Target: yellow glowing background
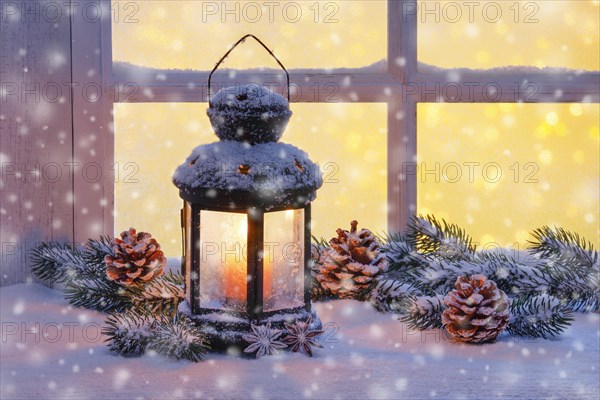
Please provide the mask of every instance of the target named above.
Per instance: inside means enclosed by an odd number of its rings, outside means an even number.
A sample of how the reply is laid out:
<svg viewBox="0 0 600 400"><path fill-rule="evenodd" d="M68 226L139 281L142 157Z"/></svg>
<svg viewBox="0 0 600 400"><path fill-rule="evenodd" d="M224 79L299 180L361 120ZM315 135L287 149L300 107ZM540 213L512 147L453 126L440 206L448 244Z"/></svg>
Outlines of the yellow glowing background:
<svg viewBox="0 0 600 400"><path fill-rule="evenodd" d="M439 183L431 173L418 183L418 211L444 217L465 227L478 242L497 242L502 245L524 244L527 231L544 224L557 224L580 233L598 245L599 117L598 104L420 104L418 110L418 159L430 170L440 163ZM263 38L288 68L314 68L361 67L386 58L387 40L386 1L303 1L281 2L271 11L261 2L136 1L135 8L125 8L133 2L120 1L113 19L113 59L147 67L210 70L233 42L248 32ZM466 8L457 22L447 2L428 2L433 14L422 14L424 2L419 2L418 48L419 61L443 67L489 68L510 65L524 65L600 69L599 28L600 1L527 1L477 2L471 24ZM292 104L294 116L282 140L307 150L323 169L327 180L314 205L314 233L329 239L338 227L347 227L351 218L379 233L386 229L387 152L386 147L386 106L382 104L327 104ZM119 163L119 179L115 187L116 232L131 226L154 233L170 256L180 255L179 197L169 178L176 166L184 160L194 146L216 140L205 113L205 104L115 104L115 161ZM275 65L258 45L250 41L230 56L224 67L243 68ZM486 21L482 12L487 3L500 4L503 18L497 22ZM487 162L499 163L503 177L493 184L492 174L483 179L482 168ZM445 182L441 175L444 166L451 182L456 177L451 162L460 165L463 178L454 183ZM476 162L473 183L468 181L469 168L462 163ZM494 8L487 8L486 18L494 20ZM262 5L259 20L257 11L251 3Z"/></svg>
<svg viewBox="0 0 600 400"><path fill-rule="evenodd" d="M600 106L596 104L418 104L418 165L421 169L418 174L418 210L422 213L432 213L462 226L481 244L496 242L501 246L524 245L531 230L546 224L557 225L581 234L597 246L599 242L600 141L599 132Z"/></svg>
<svg viewBox="0 0 600 400"><path fill-rule="evenodd" d="M220 57L241 37L248 33L255 34L269 46L288 68L311 68L360 67L385 58L387 49L387 2L382 0L368 1L283 1L272 2L252 1L135 1L136 9L124 9L127 3L133 3L124 0L120 2L121 17L113 25L113 60L157 68L211 70ZM252 41L248 41L228 58L224 66L232 68L243 68L265 66L274 66L274 62L259 45Z"/></svg>
<svg viewBox="0 0 600 400"><path fill-rule="evenodd" d="M158 68L210 70L221 55L244 33L253 33L263 39L290 68L311 68L360 67L386 58L387 40L387 2L382 0L356 1L278 1L276 6L267 6L265 2L243 1L230 2L184 1L136 1L134 8L128 0L113 2L118 13L113 16L113 59ZM418 52L420 61L441 67L487 68L514 65L549 66L600 70L600 0L559 1L555 0L529 1L481 1L469 6L462 2L445 0L432 2L418 1ZM257 44L250 42L229 57L226 66L233 68L273 65L272 61Z"/></svg>
<svg viewBox="0 0 600 400"><path fill-rule="evenodd" d="M599 25L600 1L596 0L539 0L535 1L477 1L469 8L464 2L448 1L419 2L418 49L419 61L445 68L463 67L474 68L488 68L512 65L526 65L540 67L564 67L576 69L600 70L600 36ZM463 5L456 9L455 4Z"/></svg>
<svg viewBox="0 0 600 400"><path fill-rule="evenodd" d="M333 237L338 226L348 229L351 219L357 219L361 226L366 226L380 233L387 229L387 108L385 104L327 104L292 104L293 116L281 140L306 150L323 171L325 182L312 206L313 234L327 238ZM172 173L187 157L195 146L219 140L214 134L206 113L207 104L175 103L115 104L115 161L119 166L119 179L115 186L115 231L119 232L131 226L154 233L169 257L181 255L181 234L179 213L182 203L176 188L171 182Z"/></svg>

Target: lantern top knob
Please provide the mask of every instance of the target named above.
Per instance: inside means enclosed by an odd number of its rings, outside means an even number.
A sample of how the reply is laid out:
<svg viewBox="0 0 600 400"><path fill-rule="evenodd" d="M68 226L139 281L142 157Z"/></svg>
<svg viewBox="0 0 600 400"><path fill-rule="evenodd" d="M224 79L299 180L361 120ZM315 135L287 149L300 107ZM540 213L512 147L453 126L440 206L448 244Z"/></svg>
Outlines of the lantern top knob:
<svg viewBox="0 0 600 400"><path fill-rule="evenodd" d="M223 88L212 97L207 113L217 136L222 140L229 140L254 144L278 141L286 127L292 114L287 100L282 96L262 86L255 84L244 84Z"/></svg>

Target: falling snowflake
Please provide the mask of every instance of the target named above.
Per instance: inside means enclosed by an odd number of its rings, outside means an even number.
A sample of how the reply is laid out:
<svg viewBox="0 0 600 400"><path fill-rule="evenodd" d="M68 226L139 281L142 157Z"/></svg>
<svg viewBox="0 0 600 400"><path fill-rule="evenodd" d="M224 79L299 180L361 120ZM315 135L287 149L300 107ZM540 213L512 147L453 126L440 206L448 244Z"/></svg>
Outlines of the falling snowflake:
<svg viewBox="0 0 600 400"><path fill-rule="evenodd" d="M244 353L256 353L256 358L259 358L265 355L271 355L276 353L280 350L288 346L279 339L283 331L276 329L272 329L270 323L265 324L267 325L257 326L253 324L251 325L252 333L243 335L243 339L250 344L244 349Z"/></svg>
<svg viewBox="0 0 600 400"><path fill-rule="evenodd" d="M300 351L309 356L312 357L312 351L311 347L313 346L322 348L322 345L318 343L315 339L325 331L309 328L312 321L312 317L310 317L305 321L296 321L292 324L286 323L285 325L288 331L288 333L284 340L284 342L290 346L292 352L296 352Z"/></svg>

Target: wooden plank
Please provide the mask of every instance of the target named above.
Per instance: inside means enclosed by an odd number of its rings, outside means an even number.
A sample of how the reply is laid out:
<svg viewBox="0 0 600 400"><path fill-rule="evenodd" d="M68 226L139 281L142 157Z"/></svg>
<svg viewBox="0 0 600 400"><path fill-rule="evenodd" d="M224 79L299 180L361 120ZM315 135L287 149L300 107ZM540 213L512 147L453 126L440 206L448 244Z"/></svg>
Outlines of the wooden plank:
<svg viewBox="0 0 600 400"><path fill-rule="evenodd" d="M113 235L114 191L114 144L112 110L112 103L107 86L110 79L112 61L110 35L110 2L103 0L83 0L73 3L72 31L73 35L73 133L74 160L80 173L75 174L74 187L74 237L76 241L83 241L104 234Z"/></svg>
<svg viewBox="0 0 600 400"><path fill-rule="evenodd" d="M73 205L71 161L72 142L70 93L69 86L71 72L70 63L70 27L67 6L61 2L54 2L51 10L42 8L44 1L3 2L0 24L0 160L2 171L0 186L0 242L1 246L0 269L0 286L24 282L31 278L28 253L39 241L72 241Z"/></svg>

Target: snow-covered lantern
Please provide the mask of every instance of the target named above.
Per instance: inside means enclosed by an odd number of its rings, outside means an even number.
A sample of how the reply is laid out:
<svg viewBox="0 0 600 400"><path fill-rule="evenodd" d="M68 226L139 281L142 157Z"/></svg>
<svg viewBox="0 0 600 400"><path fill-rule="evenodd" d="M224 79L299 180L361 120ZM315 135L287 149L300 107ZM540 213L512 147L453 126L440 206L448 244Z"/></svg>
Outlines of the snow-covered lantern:
<svg viewBox="0 0 600 400"><path fill-rule="evenodd" d="M184 236L183 273L186 280L186 298L179 311L189 315L215 342L224 344L241 343L241 335L250 331L250 324L267 324L283 327L283 321L304 320L311 316L314 324L321 323L311 311L310 290L311 218L310 205L323 181L317 165L311 161L306 153L291 145L278 142L292 114L289 105L289 76L284 68L288 81L288 99L262 86L250 84L227 87L216 93L209 101L208 116L220 141L196 147L184 163L177 168L173 180L184 202L182 221ZM209 80L222 61L244 37L217 64L209 76ZM271 51L254 37L274 57Z"/></svg>

